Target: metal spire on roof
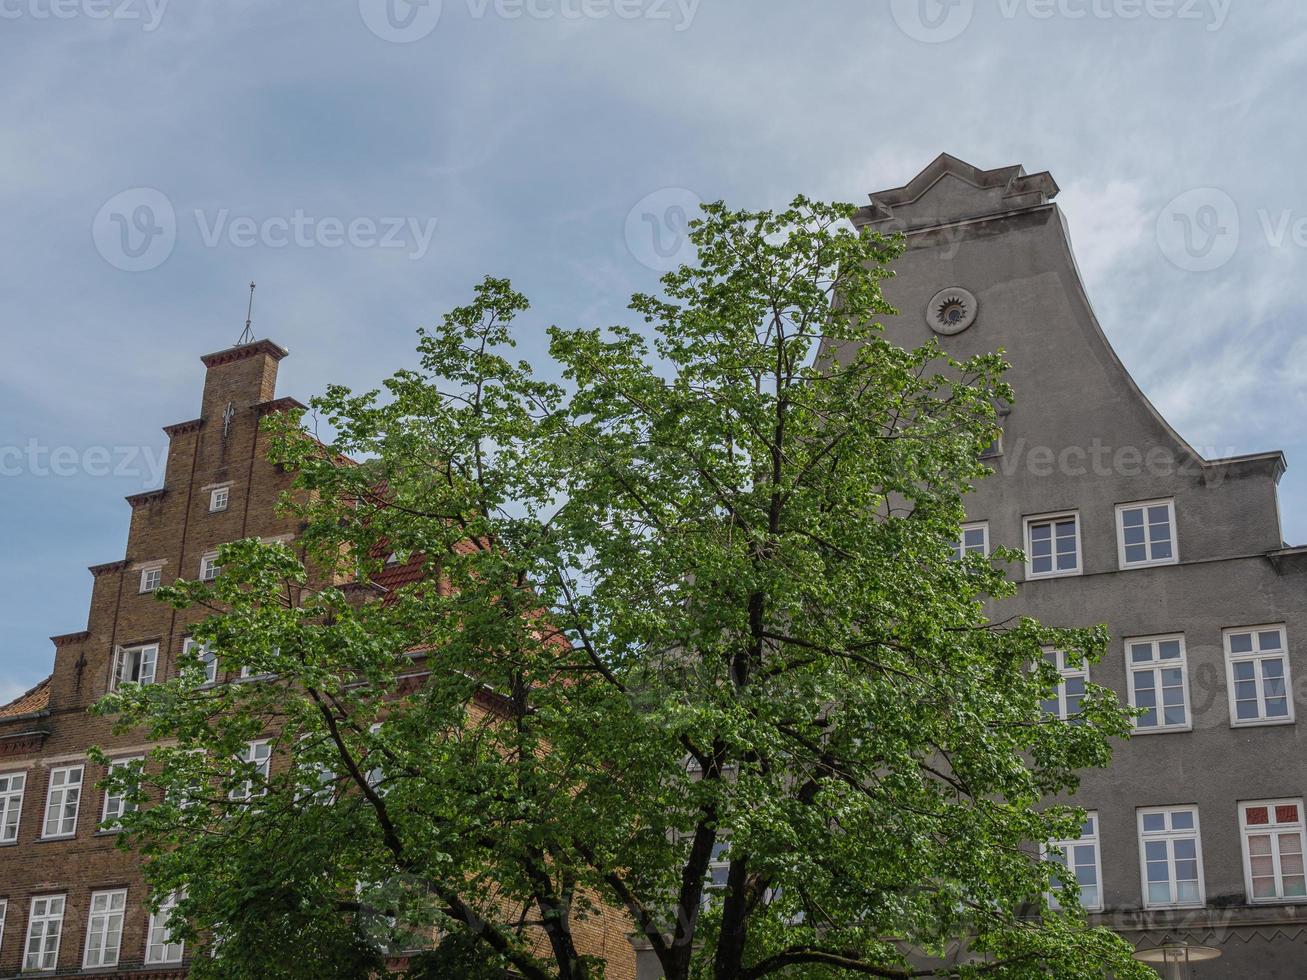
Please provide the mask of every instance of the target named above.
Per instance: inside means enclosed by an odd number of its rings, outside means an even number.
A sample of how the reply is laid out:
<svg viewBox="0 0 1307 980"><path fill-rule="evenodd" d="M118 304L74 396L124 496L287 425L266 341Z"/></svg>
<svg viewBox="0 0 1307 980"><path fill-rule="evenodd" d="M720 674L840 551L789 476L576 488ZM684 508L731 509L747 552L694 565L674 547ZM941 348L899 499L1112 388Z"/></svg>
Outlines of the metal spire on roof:
<svg viewBox="0 0 1307 980"><path fill-rule="evenodd" d="M249 286L250 292L249 303L247 311L247 319L245 323L245 328L237 342L237 346L253 343L255 338L252 329L252 308L256 283L252 281Z"/></svg>

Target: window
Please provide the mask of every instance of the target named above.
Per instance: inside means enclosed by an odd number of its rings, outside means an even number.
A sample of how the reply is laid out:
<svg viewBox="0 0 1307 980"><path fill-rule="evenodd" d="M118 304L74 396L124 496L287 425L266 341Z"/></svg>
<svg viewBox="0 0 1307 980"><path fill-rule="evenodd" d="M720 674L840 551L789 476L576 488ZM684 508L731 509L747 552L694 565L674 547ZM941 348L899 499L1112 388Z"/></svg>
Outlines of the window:
<svg viewBox="0 0 1307 980"><path fill-rule="evenodd" d="M1117 506L1116 512L1120 568L1132 568L1175 563L1178 559L1175 538L1174 502L1170 499Z"/></svg>
<svg viewBox="0 0 1307 980"><path fill-rule="evenodd" d="M964 554L978 554L984 556L989 555L989 538L987 522L977 522L962 525L960 539L953 544L953 557L959 561Z"/></svg>
<svg viewBox="0 0 1307 980"><path fill-rule="evenodd" d="M126 903L126 889L92 893L83 968L116 966L119 958L124 914Z"/></svg>
<svg viewBox="0 0 1307 980"><path fill-rule="evenodd" d="M1293 701L1288 697L1290 674L1284 626L1264 626L1225 630L1224 639L1232 726L1289 723L1294 720Z"/></svg>
<svg viewBox="0 0 1307 980"><path fill-rule="evenodd" d="M1175 730L1188 730L1192 727L1187 706L1189 698L1184 640L1182 634L1126 640L1128 681L1131 705L1146 710L1135 721L1135 732Z"/></svg>
<svg viewBox="0 0 1307 980"><path fill-rule="evenodd" d="M43 833L44 838L69 837L75 835L84 768L79 766L51 769Z"/></svg>
<svg viewBox="0 0 1307 980"><path fill-rule="evenodd" d="M0 899L0 951L3 951L3 939L5 924L7 916L7 900Z"/></svg>
<svg viewBox="0 0 1307 980"><path fill-rule="evenodd" d="M212 490L210 495L209 510L212 513L220 512L224 511L228 508L230 496L230 487L223 486Z"/></svg>
<svg viewBox="0 0 1307 980"><path fill-rule="evenodd" d="M122 814L136 810L137 804L127 798L125 794L106 789L100 830L105 831L115 831L119 829L119 824ZM142 756L135 758L111 761L109 768L110 774L126 769L139 770L144 761Z"/></svg>
<svg viewBox="0 0 1307 980"><path fill-rule="evenodd" d="M369 769L366 775L366 779L368 786L381 795L385 795L386 789L383 784L385 780L384 755L379 745L373 745L369 750L369 756L376 754L377 764ZM382 727L381 723L375 723L370 726L370 734L375 736L380 732Z"/></svg>
<svg viewBox="0 0 1307 980"><path fill-rule="evenodd" d="M115 659L111 690L116 690L125 684L135 684L146 685L154 683L158 657L158 648L156 644L131 648L116 648Z"/></svg>
<svg viewBox="0 0 1307 980"><path fill-rule="evenodd" d="M266 783L269 776L271 749L269 740L251 741L241 759L242 763L255 766L255 775L261 784L256 788L252 779L243 780L231 793L231 800L247 800L254 796L262 796L267 792Z"/></svg>
<svg viewBox="0 0 1307 980"><path fill-rule="evenodd" d="M709 866L708 877L705 888L711 891L721 891L727 887L730 868L729 842L718 842L713 845Z"/></svg>
<svg viewBox="0 0 1307 980"><path fill-rule="evenodd" d="M1052 698L1044 701L1042 705L1044 711L1063 720L1073 719L1079 714L1088 681L1088 663L1082 658L1077 660L1077 655L1053 649L1046 649L1043 656L1058 672L1062 678Z"/></svg>
<svg viewBox="0 0 1307 980"><path fill-rule="evenodd" d="M52 971L56 969L64 915L65 895L33 897L31 904L23 965L24 971Z"/></svg>
<svg viewBox="0 0 1307 980"><path fill-rule="evenodd" d="M178 902L177 895L170 895L161 903L158 911L150 914L148 928L145 964L164 964L181 962L184 954L184 942L173 941L169 932L172 914Z"/></svg>
<svg viewBox="0 0 1307 980"><path fill-rule="evenodd" d="M221 567L218 563L218 556L216 552L212 552L203 556L201 560L200 573L200 580L206 582L214 581L220 573Z"/></svg>
<svg viewBox="0 0 1307 980"><path fill-rule="evenodd" d="M1026 519L1026 578L1033 578L1081 574L1080 549L1080 538L1077 513L1070 513Z"/></svg>
<svg viewBox="0 0 1307 980"><path fill-rule="evenodd" d="M1301 799L1243 803L1239 809L1247 894L1251 903L1307 899L1307 877L1304 870L1304 845L1307 840L1304 835L1303 804Z"/></svg>
<svg viewBox="0 0 1307 980"><path fill-rule="evenodd" d="M1144 903L1146 908L1190 906L1201 906L1204 902L1204 893L1198 811L1193 807L1143 809L1138 812Z"/></svg>
<svg viewBox="0 0 1307 980"><path fill-rule="evenodd" d="M184 656L197 657L204 671L204 684L213 684L217 682L218 666L217 658L209 644L200 644L195 640L188 638L184 644Z"/></svg>
<svg viewBox="0 0 1307 980"><path fill-rule="evenodd" d="M1052 842L1046 852L1046 859L1067 869L1069 873L1078 883L1080 904L1086 911L1102 910L1101 873L1097 812L1089 812L1077 839ZM1053 908L1060 908L1055 892L1062 890L1059 884L1049 896L1049 905Z"/></svg>
<svg viewBox="0 0 1307 980"><path fill-rule="evenodd" d="M157 590L161 586L162 566L154 566L145 568L141 570L140 588L140 593L149 593Z"/></svg>
<svg viewBox="0 0 1307 980"><path fill-rule="evenodd" d="M27 773L0 774L0 845L13 843L17 841Z"/></svg>

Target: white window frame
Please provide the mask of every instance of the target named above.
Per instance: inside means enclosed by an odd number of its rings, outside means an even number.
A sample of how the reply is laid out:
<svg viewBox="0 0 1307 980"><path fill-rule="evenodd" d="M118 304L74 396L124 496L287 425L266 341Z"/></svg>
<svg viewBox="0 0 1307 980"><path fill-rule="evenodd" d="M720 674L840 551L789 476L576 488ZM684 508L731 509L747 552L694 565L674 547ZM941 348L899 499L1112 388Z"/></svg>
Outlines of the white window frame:
<svg viewBox="0 0 1307 980"><path fill-rule="evenodd" d="M203 555L200 564L200 582L210 582L215 581L221 572L221 567L218 563L218 551L213 551Z"/></svg>
<svg viewBox="0 0 1307 980"><path fill-rule="evenodd" d="M3 952L3 942L7 916L8 899L0 899L0 952Z"/></svg>
<svg viewBox="0 0 1307 980"><path fill-rule="evenodd" d="M1067 652L1052 646L1043 648L1044 655L1053 654L1056 660L1055 666L1061 678L1055 693L1055 698L1057 702L1057 710L1054 714L1059 720L1068 720L1070 716L1068 710L1066 684L1067 680L1073 678L1083 678L1087 687L1089 683L1089 666L1088 659L1082 655L1079 666L1068 666ZM1080 696L1083 701L1084 694Z"/></svg>
<svg viewBox="0 0 1307 980"><path fill-rule="evenodd" d="M1179 560L1176 519L1174 498L1163 498L1150 500L1116 504L1115 513L1119 569L1126 570L1177 564ZM1147 558L1140 561L1128 561L1126 555L1124 512L1141 508L1145 513L1144 529L1145 537L1143 542ZM1171 557L1153 558L1152 553L1154 543L1149 533L1148 508L1162 506L1167 506L1171 551Z"/></svg>
<svg viewBox="0 0 1307 980"><path fill-rule="evenodd" d="M1083 574L1084 562L1080 515L1079 510L1071 510L1028 516L1023 519L1025 555L1025 579L1030 580L1078 576ZM1068 519L1074 521L1075 531L1076 566L1072 569L1058 570L1056 566L1057 554L1055 524ZM1054 526L1050 533L1051 560L1054 567L1049 572L1036 572L1033 568L1032 530L1035 525L1049 524Z"/></svg>
<svg viewBox="0 0 1307 980"><path fill-rule="evenodd" d="M977 521L963 524L960 529L961 533L959 539L954 542L954 553L955 559L960 560L964 555L978 553L985 557L990 556L990 548L989 525L988 521ZM980 530L982 534L982 543L980 551L969 550L966 545L967 532Z"/></svg>
<svg viewBox="0 0 1307 980"><path fill-rule="evenodd" d="M116 647L110 685L110 691L119 690L124 684L138 684L143 686L155 683L157 678L160 646L157 642L126 647ZM122 674L129 656L136 658L137 678L133 680L123 679ZM148 674L145 668L148 663Z"/></svg>
<svg viewBox="0 0 1307 980"><path fill-rule="evenodd" d="M155 591L162 586L162 564L153 564L141 568L139 594L147 594Z"/></svg>
<svg viewBox="0 0 1307 980"><path fill-rule="evenodd" d="M1187 664L1187 651L1184 633L1174 633L1150 636L1129 637L1124 640L1124 647L1129 703L1133 707L1139 707L1136 697L1135 671L1151 669L1154 675L1156 703L1154 707L1157 724L1149 726L1141 726L1139 717L1134 720L1133 735L1193 731L1193 710ZM1184 724L1166 724L1165 718L1160 671L1178 665L1181 672L1185 714ZM1159 651L1160 643L1178 640L1180 656L1178 661L1161 660ZM1151 644L1153 651L1152 659L1147 662L1134 663L1132 647L1138 644Z"/></svg>
<svg viewBox="0 0 1307 980"><path fill-rule="evenodd" d="M1228 628L1223 631L1223 643L1231 727L1250 727L1295 724L1294 698L1286 626L1281 624ZM1254 668L1254 682L1257 695L1258 717L1249 719L1239 719L1237 713L1235 663L1252 663ZM1266 697L1263 672L1263 661L1280 660L1283 666L1282 678L1287 714L1282 716L1271 716L1266 713ZM1252 636L1254 649L1248 652L1233 653L1232 648L1232 637L1248 633ZM1279 632L1280 649L1272 651L1262 651L1260 634Z"/></svg>
<svg viewBox="0 0 1307 980"><path fill-rule="evenodd" d="M26 771L0 773L0 783L3 787L0 791L0 845L13 845L17 844L20 831L22 811L28 775Z"/></svg>
<svg viewBox="0 0 1307 980"><path fill-rule="evenodd" d="M231 487L230 485L213 488L210 492L209 513L215 513L224 512L229 508Z"/></svg>
<svg viewBox="0 0 1307 980"><path fill-rule="evenodd" d="M146 935L145 965L173 964L182 962L185 954L185 941L173 942L168 931L172 914L179 901L178 894L172 893L161 903L158 912L150 912Z"/></svg>
<svg viewBox="0 0 1307 980"><path fill-rule="evenodd" d="M85 764L68 765L50 769L41 838L45 840L60 839L67 839L75 837L80 810L80 803L85 776ZM67 815L69 794L72 796L71 830L65 831L61 829L55 833L48 832L52 819L57 819L57 826L61 828L70 821ZM68 781L68 774L77 772L77 781L74 785ZM55 779L56 775L64 775L64 782L56 787ZM55 818L55 806L59 808L58 814ZM58 802L56 805L56 793L58 793Z"/></svg>
<svg viewBox="0 0 1307 980"><path fill-rule="evenodd" d="M26 933L22 956L22 971L52 973L57 969L62 930L66 909L66 892L32 896L31 900ZM51 903L58 902L58 914L50 913ZM41 943L36 952L31 951L33 940ZM44 912L37 914L38 903L45 903ZM34 935L38 922L42 926L40 936ZM52 949L47 949L51 935L54 940ZM50 966L42 965L49 958ZM53 930L45 927L53 923Z"/></svg>
<svg viewBox="0 0 1307 980"><path fill-rule="evenodd" d="M127 889L92 891L89 904L86 937L84 948L83 969L116 967L119 960L126 909ZM98 929L100 941L93 945ZM97 910L97 901L101 902L103 906Z"/></svg>
<svg viewBox="0 0 1307 980"><path fill-rule="evenodd" d="M1098 811L1086 811L1085 824L1092 823L1092 831L1088 835L1083 832L1077 838L1051 842L1043 848L1043 858L1050 861L1050 850L1056 848L1062 851L1061 863L1070 873L1071 877L1076 878L1075 865L1071 860L1071 848L1089 845L1093 846L1094 866L1096 879L1097 901L1092 904L1084 904L1082 891L1082 908L1088 912L1102 911L1104 907L1104 893L1102 876L1101 845L1101 830ZM1061 908L1056 896L1059 889L1054 889L1047 895L1050 908Z"/></svg>
<svg viewBox="0 0 1307 980"><path fill-rule="evenodd" d="M252 780L244 780L239 787L231 791L230 798L234 801L246 801L267 794L267 783L270 777L271 753L271 739L258 739L248 743L240 761L245 764L255 764L262 777L263 784L259 792L254 793Z"/></svg>
<svg viewBox="0 0 1307 980"><path fill-rule="evenodd" d="M119 821L125 813L135 811L137 804L130 802L123 796L114 794L107 787L105 790L99 831L103 833L115 833L121 830ZM144 756L135 756L111 760L108 769L110 775L115 770L144 764Z"/></svg>
<svg viewBox="0 0 1307 980"><path fill-rule="evenodd" d="M1178 908L1196 908L1205 906L1205 875L1203 861L1199 811L1196 805L1171 806L1139 808L1137 812L1138 846L1141 878L1141 895L1143 907L1147 909ZM1152 902L1149 898L1146 844L1150 841L1164 841L1167 849L1168 881L1172 900L1168 902ZM1176 874L1175 842L1191 838L1194 842L1198 895L1196 901L1178 902L1178 884ZM1166 830L1144 832L1145 815L1165 814ZM1171 829L1172 816L1179 812L1191 812L1193 816L1193 829Z"/></svg>
<svg viewBox="0 0 1307 980"><path fill-rule="evenodd" d="M184 641L183 648L183 653L189 656L194 648L198 648L198 656L205 669L205 679L202 686L210 686L217 683L219 671L218 657L213 652L210 644L203 644L188 636Z"/></svg>
<svg viewBox="0 0 1307 980"><path fill-rule="evenodd" d="M1283 874L1281 863L1281 836L1297 831L1300 860L1307 861L1307 824L1304 817L1303 798L1288 798L1274 800L1241 801L1238 805L1241 846L1243 858L1246 897L1249 904L1298 904L1307 902L1307 895L1285 896ZM1271 843L1271 858L1273 863L1276 894L1272 896L1254 897L1251 858L1250 836L1269 836ZM1247 821L1247 810L1258 807L1266 807L1271 820L1267 824L1250 826ZM1299 813L1296 823L1274 820L1276 807L1294 805Z"/></svg>

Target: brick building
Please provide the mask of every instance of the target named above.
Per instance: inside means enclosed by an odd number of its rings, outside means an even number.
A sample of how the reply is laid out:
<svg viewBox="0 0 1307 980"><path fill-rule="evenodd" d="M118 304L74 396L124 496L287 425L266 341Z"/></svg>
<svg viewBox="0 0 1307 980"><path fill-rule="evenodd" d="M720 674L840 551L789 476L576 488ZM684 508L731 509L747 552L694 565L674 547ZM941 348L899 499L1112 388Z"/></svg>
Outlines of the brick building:
<svg viewBox="0 0 1307 980"><path fill-rule="evenodd" d="M293 519L276 513L274 505L293 478L267 461L268 438L258 424L265 415L300 405L292 399L274 397L279 362L288 352L265 339L203 357L206 372L200 417L164 427L170 441L164 487L133 496L126 558L90 568L94 583L86 630L54 637L55 661L51 677L0 711L0 979L34 972L127 974L160 979L185 976L190 950L169 943L162 922L149 914L145 887L135 856L115 848L115 833L100 828L122 803L97 786L105 772L87 758L87 747L98 744L114 762L138 759L150 748L137 737L113 735L110 720L87 713L117 679L147 682L172 676L201 610L178 611L156 600L154 590L177 579L203 579L216 573L214 556L220 544L241 539L291 540L298 531ZM634 976L634 953L626 937L629 923L616 912L595 917L576 930L581 952L605 957L616 980Z"/></svg>

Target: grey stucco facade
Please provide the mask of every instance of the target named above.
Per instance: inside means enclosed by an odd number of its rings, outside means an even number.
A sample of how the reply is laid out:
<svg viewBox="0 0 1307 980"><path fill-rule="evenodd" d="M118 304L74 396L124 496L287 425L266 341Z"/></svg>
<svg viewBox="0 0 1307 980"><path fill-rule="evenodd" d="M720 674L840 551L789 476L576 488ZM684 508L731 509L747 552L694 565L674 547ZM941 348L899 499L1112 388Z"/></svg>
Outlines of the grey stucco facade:
<svg viewBox="0 0 1307 980"><path fill-rule="evenodd" d="M1079 566L1069 575L1028 579L1025 567L1008 569L1020 592L991 610L996 619L1023 613L1055 626L1108 625L1113 641L1106 658L1089 668L1089 679L1130 699L1133 668L1144 700L1150 676L1147 666L1130 667L1131 638L1180 637L1186 723L1118 743L1110 770L1088 772L1074 801L1097 814L1102 911L1094 916L1145 950L1188 945L1196 955L1220 956L1188 964L1179 975L1197 978L1295 978L1307 976L1307 906L1297 894L1257 901L1250 899L1240 807L1255 801L1301 801L1307 794L1307 717L1293 721L1293 704L1307 677L1307 549L1287 547L1282 539L1276 485L1286 463L1279 452L1205 460L1152 407L1119 361L1098 325L1079 275L1053 178L1012 167L984 172L944 154L904 187L877 193L856 218L858 225L907 235L907 248L885 290L900 315L884 319L887 338L899 346L916 347L933 338L958 357L1004 348L1017 400L1006 416L994 472L969 498L968 519L987 524L989 544L1028 548L1026 520L1042 515L1075 515ZM1139 810L1164 807L1197 811L1202 902L1194 900L1190 884L1171 886L1186 899L1161 903L1146 907ZM1262 709L1279 712L1257 724L1234 724L1227 643L1240 648L1243 627L1278 627L1288 671L1287 716L1273 677L1258 680ZM1117 507L1141 501L1173 502L1168 562L1124 568ZM938 318L941 290L958 289L975 321L957 333ZM1278 844L1276 892L1297 892L1291 828ZM1178 869L1189 845L1173 844L1169 854ZM1177 663L1158 664L1174 680Z"/></svg>

